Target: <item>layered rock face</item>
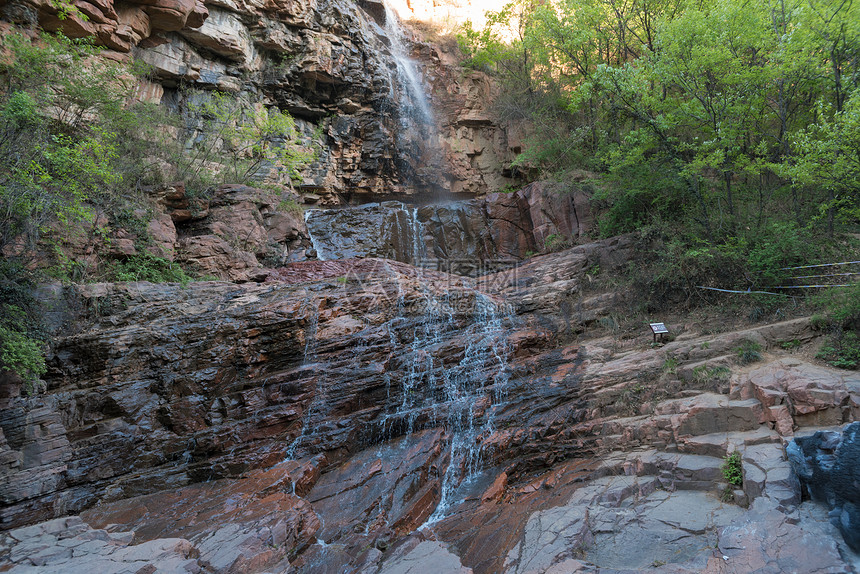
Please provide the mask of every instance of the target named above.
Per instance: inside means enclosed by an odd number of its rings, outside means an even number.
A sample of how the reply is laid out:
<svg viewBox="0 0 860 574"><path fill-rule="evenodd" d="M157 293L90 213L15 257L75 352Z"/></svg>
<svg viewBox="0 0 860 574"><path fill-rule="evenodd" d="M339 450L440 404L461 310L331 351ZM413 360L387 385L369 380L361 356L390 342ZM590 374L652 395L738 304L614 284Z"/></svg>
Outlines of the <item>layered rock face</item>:
<svg viewBox="0 0 860 574"><path fill-rule="evenodd" d="M483 194L510 184L508 164L514 155L505 132L487 111L494 92L488 77L476 72L461 74L456 46L449 42L447 48L422 43L412 34L403 43L405 54L395 54L390 13L377 1L268 2L171 0L128 2L75 0L69 15L60 14L56 4L40 0L1 0L2 16L24 26L37 24L73 37L91 36L114 52L106 57L136 57L151 66L153 82L140 86L139 97L184 114L187 126L195 125L195 113L187 88L224 91L249 106L275 105L295 116L302 140L319 148L316 160L305 170L299 187L310 203L336 204L365 201L376 196L452 193ZM399 60L408 59L420 84L428 90L432 118L416 118L411 112L414 96L399 78Z"/></svg>
<svg viewBox="0 0 860 574"><path fill-rule="evenodd" d="M821 420L846 423L860 415L860 382L855 376L787 355L781 341L809 342L816 336L806 318L721 334L684 333L668 345L653 347L647 332L634 339L582 337L585 327L608 322L617 293L590 291L589 278L597 266L609 274L630 263L639 248L632 238L619 238L540 257L477 281L380 259L298 262L273 272L265 283L106 284L54 289L52 322L59 331L43 395L21 396L19 382L7 376L2 385L2 495L0 561L14 569L37 565L49 572L71 572L97 563L107 571L177 569L217 572L406 572L438 567L451 572L590 572L594 571L749 572L765 564L773 571L850 572L852 556L826 515L805 503L783 448L784 439ZM721 469L726 452L739 452L744 485L727 488ZM766 361L741 368L731 357L743 341L758 342Z"/></svg>
<svg viewBox="0 0 860 574"><path fill-rule="evenodd" d="M298 202L300 198L295 193L279 193L241 185L225 185L215 188L209 196L191 195L181 182L148 189L149 209L137 209L133 213L137 226L118 222L108 237L98 234L71 234L63 247L67 255L95 270L104 263L146 254L181 263L184 268L198 276L241 282L265 280L270 268L292 261L308 259L311 243ZM54 255L49 242L41 242L35 251L25 251L24 243L8 255L27 255L35 266L48 268ZM108 218L103 214L98 214L93 229L108 225Z"/></svg>
<svg viewBox="0 0 860 574"><path fill-rule="evenodd" d="M477 276L511 267L528 256L547 249L576 242L591 229L592 219L585 192L579 187L564 189L545 183L534 183L514 193L495 193L476 200L410 206L397 202L364 205L356 208L307 211L305 218L316 256L323 260L357 257L381 257L467 276Z"/></svg>

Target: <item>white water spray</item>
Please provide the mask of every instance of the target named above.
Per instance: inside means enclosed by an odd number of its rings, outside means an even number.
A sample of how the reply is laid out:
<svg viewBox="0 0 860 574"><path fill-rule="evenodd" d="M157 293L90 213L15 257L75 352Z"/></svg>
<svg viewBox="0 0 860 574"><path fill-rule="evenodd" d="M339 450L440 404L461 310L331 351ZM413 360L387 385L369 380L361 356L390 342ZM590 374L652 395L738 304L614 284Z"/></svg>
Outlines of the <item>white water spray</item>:
<svg viewBox="0 0 860 574"><path fill-rule="evenodd" d="M386 34L391 43L391 54L395 61L397 74L397 82L405 89L413 108L411 116L425 125L429 126L433 125L433 118L428 99L415 62L408 56L403 31L398 16L388 3L385 3L385 28Z"/></svg>

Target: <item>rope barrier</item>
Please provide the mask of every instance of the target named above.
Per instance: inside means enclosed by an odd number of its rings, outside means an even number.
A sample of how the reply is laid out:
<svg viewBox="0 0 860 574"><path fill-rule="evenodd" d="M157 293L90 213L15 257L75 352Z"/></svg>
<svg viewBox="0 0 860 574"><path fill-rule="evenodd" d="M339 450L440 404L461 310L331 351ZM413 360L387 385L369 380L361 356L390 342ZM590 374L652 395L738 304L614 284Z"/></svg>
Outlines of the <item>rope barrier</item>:
<svg viewBox="0 0 860 574"><path fill-rule="evenodd" d="M860 272L850 272L848 273L827 274L800 276L792 277L789 279L801 279L821 277L834 277L849 276L860 275Z"/></svg>
<svg viewBox="0 0 860 574"><path fill-rule="evenodd" d="M786 297L795 297L790 295L765 291L739 290L733 290L717 288L702 286L697 286L697 288L721 292L731 293L746 294L765 294L781 296Z"/></svg>
<svg viewBox="0 0 860 574"><path fill-rule="evenodd" d="M824 284L822 285L812 285L790 286L774 286L768 288L777 289L795 289L812 288L835 287L851 287L856 284L839 284L835 285L831 284Z"/></svg>
<svg viewBox="0 0 860 574"><path fill-rule="evenodd" d="M848 262L844 262L824 264L820 264L801 266L792 267L780 268L780 270L790 270L810 268L823 267L845 265L860 264L860 261L852 261Z"/></svg>

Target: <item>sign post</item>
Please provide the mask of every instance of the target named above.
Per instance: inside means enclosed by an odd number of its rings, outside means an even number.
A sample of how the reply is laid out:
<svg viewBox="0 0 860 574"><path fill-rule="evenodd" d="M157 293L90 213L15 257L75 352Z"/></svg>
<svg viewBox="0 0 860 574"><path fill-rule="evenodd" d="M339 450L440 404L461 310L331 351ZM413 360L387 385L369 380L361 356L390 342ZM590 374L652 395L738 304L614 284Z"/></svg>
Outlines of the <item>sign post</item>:
<svg viewBox="0 0 860 574"><path fill-rule="evenodd" d="M669 333L668 329L665 327L664 323L660 323L650 323L649 325L653 333L654 343L658 342L657 341L657 335L660 334L660 340L662 343L664 335Z"/></svg>

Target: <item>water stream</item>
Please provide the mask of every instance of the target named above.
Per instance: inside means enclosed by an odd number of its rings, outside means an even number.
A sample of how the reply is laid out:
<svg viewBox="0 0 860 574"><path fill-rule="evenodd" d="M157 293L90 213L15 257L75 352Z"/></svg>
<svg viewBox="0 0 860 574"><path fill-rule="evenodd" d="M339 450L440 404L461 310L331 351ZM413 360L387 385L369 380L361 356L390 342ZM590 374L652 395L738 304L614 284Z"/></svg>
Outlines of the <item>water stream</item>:
<svg viewBox="0 0 860 574"><path fill-rule="evenodd" d="M398 16L392 7L386 1L385 6L385 33L390 42L391 53L396 65L396 72L395 83L401 87L401 92L408 96L405 102L401 101L401 114L407 116L425 126L433 126L433 115L431 111L429 101L415 62L408 55L404 34Z"/></svg>
<svg viewBox="0 0 860 574"><path fill-rule="evenodd" d="M317 380L316 389L313 399L309 404L302 420L302 427L300 433L287 448L286 455L287 460L295 459L297 449L308 435L309 429L314 416L319 414L322 406L326 404L326 386L320 374ZM319 308L313 305L314 298L306 294L306 298L302 306L303 314L306 319L306 325L303 333L304 339L304 349L302 361L302 366L307 366L314 358L316 354L316 337L319 315Z"/></svg>
<svg viewBox="0 0 860 574"><path fill-rule="evenodd" d="M504 404L510 375L508 363L509 349L505 333L510 312L479 291L455 285L443 290L424 281L422 265L427 260L428 249L425 225L419 217L419 208L398 203L388 202L338 210L309 210L304 216L313 246L320 260L372 256L398 260L418 267L417 275L391 278L398 282L396 310L387 322L392 368L385 376L385 403L369 434L377 445L430 428L443 428L448 439L448 463L441 477L441 500L427 523L442 520L456 503L456 489L482 471L487 454L481 445L493 433L496 411ZM439 145L431 108L415 62L410 59L397 15L386 3L386 29L394 62L392 89L399 89L399 105L404 141L421 142L412 151L419 153ZM297 447L308 438L314 406L309 406L301 434L290 447L289 454L294 457ZM432 172L433 168L426 155L411 157L410 164ZM306 336L314 337L315 327L306 329ZM440 204L436 210L450 209Z"/></svg>

